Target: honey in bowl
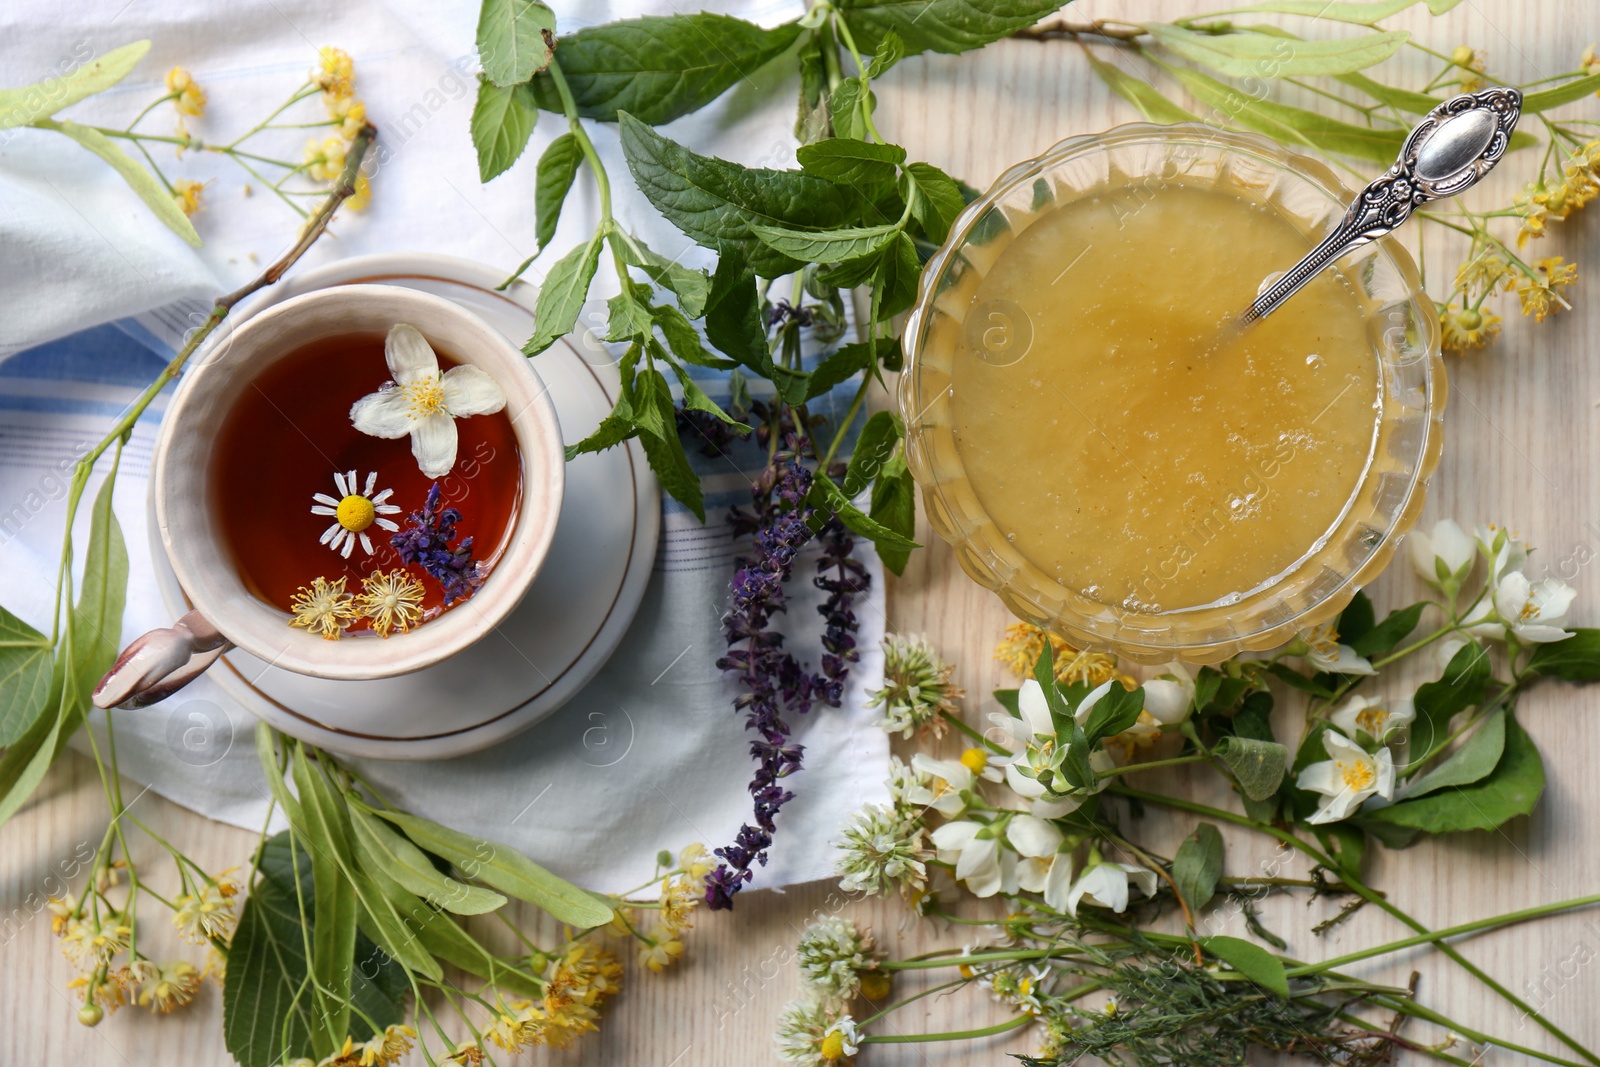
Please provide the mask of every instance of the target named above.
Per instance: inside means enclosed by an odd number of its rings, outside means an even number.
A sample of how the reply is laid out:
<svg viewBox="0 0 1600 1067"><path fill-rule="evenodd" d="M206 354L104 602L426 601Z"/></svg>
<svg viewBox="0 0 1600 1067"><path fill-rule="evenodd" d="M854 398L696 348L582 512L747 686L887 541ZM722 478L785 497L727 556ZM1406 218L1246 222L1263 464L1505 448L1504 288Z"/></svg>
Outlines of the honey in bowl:
<svg viewBox="0 0 1600 1067"><path fill-rule="evenodd" d="M264 371L241 398L216 442L211 467L211 504L244 586L262 601L295 616L297 595L321 579L357 596L371 575L401 572L417 594L415 623L424 623L460 601L425 567L402 558L390 538L415 527L410 517L426 508L431 487L438 485L438 511L453 507L461 513L449 545L458 549L469 536L473 580L480 585L505 549L521 504L521 463L514 426L504 410L455 419L456 461L445 474L434 477L422 472L408 437L384 438L362 432L352 422L352 407L395 375L386 360L384 334L327 336L287 354ZM357 613L339 632L370 636L374 619ZM460 365L448 352L435 351L440 375ZM342 535L352 507L362 512L349 524L348 552ZM368 500L369 505L347 502L352 497Z"/></svg>
<svg viewBox="0 0 1600 1067"><path fill-rule="evenodd" d="M1359 295L1339 270L1326 271L1267 319L1241 331L1228 325L1250 302L1268 271L1297 262L1315 239L1247 187L1169 179L1133 201L1105 186L1043 208L1001 249L973 292L965 329L953 335L951 406L955 447L981 507L1019 554L1048 578L1099 603L1146 615L1232 603L1273 583L1324 542L1350 504L1367 470L1378 428L1379 370Z"/></svg>

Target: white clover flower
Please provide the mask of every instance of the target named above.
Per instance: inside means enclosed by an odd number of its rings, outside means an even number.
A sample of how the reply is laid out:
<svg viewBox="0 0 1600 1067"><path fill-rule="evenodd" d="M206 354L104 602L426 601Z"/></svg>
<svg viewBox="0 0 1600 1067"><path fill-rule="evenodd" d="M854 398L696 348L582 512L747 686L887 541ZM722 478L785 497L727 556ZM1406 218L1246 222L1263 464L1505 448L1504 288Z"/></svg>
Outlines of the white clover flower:
<svg viewBox="0 0 1600 1067"><path fill-rule="evenodd" d="M1324 747L1331 759L1309 765L1300 772L1296 784L1301 789L1322 794L1325 798L1315 813L1305 821L1312 825L1340 821L1355 813L1368 798L1375 796L1388 800L1394 798L1395 770L1390 750L1383 746L1373 755L1336 730L1328 729L1323 736Z"/></svg>
<svg viewBox="0 0 1600 1067"><path fill-rule="evenodd" d="M887 733L900 733L903 738L910 738L917 728L927 726L937 736L942 735L944 727L943 713L955 714L964 691L951 681L955 666L941 659L926 638L919 635L902 636L889 634L881 642L885 654L884 687L868 692L867 708L883 707L885 714L879 725Z"/></svg>
<svg viewBox="0 0 1600 1067"><path fill-rule="evenodd" d="M1435 524L1430 535L1415 530L1409 535L1411 560L1416 571L1429 585L1453 595L1470 572L1477 558L1477 543L1454 520L1446 519Z"/></svg>
<svg viewBox="0 0 1600 1067"><path fill-rule="evenodd" d="M835 916L820 920L808 926L801 936L796 952L803 985L816 997L843 1003L855 995L860 983L860 972L878 968L879 954L871 934L864 933L850 920Z"/></svg>
<svg viewBox="0 0 1600 1067"><path fill-rule="evenodd" d="M837 1006L822 1003L813 999L801 999L789 1003L782 1011L774 1038L778 1048L777 1055L780 1060L805 1067L822 1067L827 1061L824 1057L824 1042L843 1017Z"/></svg>
<svg viewBox="0 0 1600 1067"><path fill-rule="evenodd" d="M1099 860L1092 852L1090 864L1068 892L1065 903L1067 913L1076 916L1079 905L1085 903L1106 907L1117 913L1125 911L1130 899L1130 886L1138 888L1146 898L1155 896L1158 878L1154 871L1140 866Z"/></svg>
<svg viewBox="0 0 1600 1067"><path fill-rule="evenodd" d="M1481 599L1463 620L1467 633L1499 641L1511 636L1522 643L1550 643L1572 636L1564 627L1576 590L1555 578L1531 581L1520 570L1504 574L1494 588L1492 597Z"/></svg>
<svg viewBox="0 0 1600 1067"><path fill-rule="evenodd" d="M1401 730L1416 718L1413 702L1408 698L1372 697L1353 695L1336 711L1329 716L1330 723L1347 736L1354 737L1359 731L1376 742L1386 741L1393 732Z"/></svg>
<svg viewBox="0 0 1600 1067"><path fill-rule="evenodd" d="M843 839L838 846L842 854L836 869L841 876L840 887L847 892L860 892L886 897L894 887L909 901L918 898L926 888L926 861L932 858L932 852L924 846L924 829L919 822L902 817L896 810L880 805L868 805L853 816L843 833Z"/></svg>

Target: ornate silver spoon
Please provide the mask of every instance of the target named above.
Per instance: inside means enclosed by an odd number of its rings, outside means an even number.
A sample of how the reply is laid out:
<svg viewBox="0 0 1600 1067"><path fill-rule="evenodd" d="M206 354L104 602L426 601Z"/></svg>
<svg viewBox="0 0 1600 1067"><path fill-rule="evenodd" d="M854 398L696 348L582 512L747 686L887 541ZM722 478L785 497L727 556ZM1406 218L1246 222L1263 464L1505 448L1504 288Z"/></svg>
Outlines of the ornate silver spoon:
<svg viewBox="0 0 1600 1067"><path fill-rule="evenodd" d="M1267 316L1325 268L1350 251L1390 233L1406 221L1418 206L1461 193L1486 175L1503 156L1520 115L1522 95L1516 88L1491 87L1472 93L1458 95L1433 108L1406 138L1396 164L1362 191L1349 208L1339 225L1299 262L1259 294L1238 322L1242 327Z"/></svg>

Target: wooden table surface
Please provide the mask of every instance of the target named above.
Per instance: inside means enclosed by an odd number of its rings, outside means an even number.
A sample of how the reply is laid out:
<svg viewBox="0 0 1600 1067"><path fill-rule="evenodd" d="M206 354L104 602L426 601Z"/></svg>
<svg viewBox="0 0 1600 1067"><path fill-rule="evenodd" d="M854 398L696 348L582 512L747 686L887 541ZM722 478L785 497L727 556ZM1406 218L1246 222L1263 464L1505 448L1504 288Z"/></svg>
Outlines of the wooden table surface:
<svg viewBox="0 0 1600 1067"><path fill-rule="evenodd" d="M1576 624L1600 624L1600 525L1600 468L1595 464L1600 368L1591 350L1600 325L1592 299L1595 207L1536 249L1577 261L1581 273L1574 310L1537 326L1507 314L1506 336L1490 350L1451 360L1446 453L1432 486L1425 522L1444 517L1504 523L1541 549L1529 571L1548 569L1577 586ZM745 1065L773 1062L771 1032L780 1009L799 987L791 950L806 922L837 910L869 925L896 956L964 942L964 930L908 922L896 903L849 903L828 883L787 891L746 893L733 914L700 915L685 960L661 976L631 966L626 989L608 1008L602 1031L564 1053L542 1050L523 1062L668 1067L675 1064ZM71 969L59 953L46 916L28 919L23 899L49 885L50 871L104 831L104 801L92 764L71 753L50 774L30 805L5 828L0 872L0 981L0 1064L223 1065L222 996L210 985L188 1011L166 1019L128 1008L93 1030L76 1023ZM1600 690L1541 685L1522 702L1521 718L1544 754L1549 780L1539 811L1495 833L1452 836L1397 853L1377 852L1369 878L1425 923L1440 926L1600 890ZM1076 44L1013 40L971 55L907 60L877 86L884 135L981 188L1008 165L1068 137L1137 118L1092 76ZM1440 52L1464 43L1489 51L1493 70L1520 82L1575 69L1582 46L1600 37L1600 7L1591 0L1467 0L1445 17L1430 20L1421 6L1391 22ZM1466 954L1594 1047L1600 1044L1600 911L1476 937L1463 945ZM889 624L896 630L925 633L960 666L958 680L976 695L1006 683L990 652L1008 617L998 601L963 577L944 545L934 542L889 589ZM1423 1002L1492 1033L1554 1052L1546 1035L1441 957L1420 949L1357 972L1402 983L1415 968ZM1321 940L1307 931L1337 905L1285 899L1269 902L1268 921L1299 954L1316 959L1407 935L1398 924L1369 910ZM152 795L140 801L142 818L211 871L246 864L255 835L196 816ZM1031 1051L1034 1039L1025 1032L972 1045L914 1044L869 1047L860 1062L877 1065L1008 1063L1003 1053ZM973 990L927 999L891 1017L889 1033L948 1031L997 1022L1009 1011ZM1083 0L1068 8L1070 18L1169 19L1224 5ZM1419 586L1402 565L1371 589L1380 610L1413 600ZM1154 771L1143 784L1227 803L1213 781ZM1263 843L1229 835L1228 871L1249 872L1274 855ZM1138 829L1152 845L1170 849L1189 826L1153 812ZM1409 51L1388 67L1418 85L1433 73ZM1461 251L1429 240L1430 261L1454 267ZM1412 1038L1437 1042L1443 1035L1419 1025ZM1497 1048L1482 1062L1507 1063L1517 1058ZM966 711L974 720L992 708L973 700ZM1326 24L1310 32L1337 35L1350 29ZM1505 167L1524 175L1529 164L1515 157Z"/></svg>

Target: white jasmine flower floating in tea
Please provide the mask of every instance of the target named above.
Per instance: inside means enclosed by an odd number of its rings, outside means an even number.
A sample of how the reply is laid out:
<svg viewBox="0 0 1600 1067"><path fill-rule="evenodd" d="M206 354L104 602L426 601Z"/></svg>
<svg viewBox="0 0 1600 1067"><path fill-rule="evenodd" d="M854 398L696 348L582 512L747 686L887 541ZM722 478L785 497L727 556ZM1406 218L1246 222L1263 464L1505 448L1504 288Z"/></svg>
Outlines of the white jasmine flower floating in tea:
<svg viewBox="0 0 1600 1067"><path fill-rule="evenodd" d="M454 419L499 412L507 403L503 391L485 371L472 365L456 366L441 374L436 354L418 329L407 324L397 324L389 330L385 346L385 356L393 380L353 404L350 414L353 426L364 434L391 440L410 435L413 453L423 474L434 479L447 474L455 464L458 437Z"/></svg>
<svg viewBox="0 0 1600 1067"><path fill-rule="evenodd" d="M312 514L335 517L335 521L321 535L319 542L340 553L343 558L349 558L358 539L365 553L372 556L374 548L367 532L374 524L389 532L399 531L398 524L382 516L400 513L401 508L387 502L394 490L386 489L374 494L377 472L369 472L364 488L359 489L355 470L343 473L335 472L333 477L339 494L338 500L324 493L313 494L315 503L311 510Z"/></svg>

